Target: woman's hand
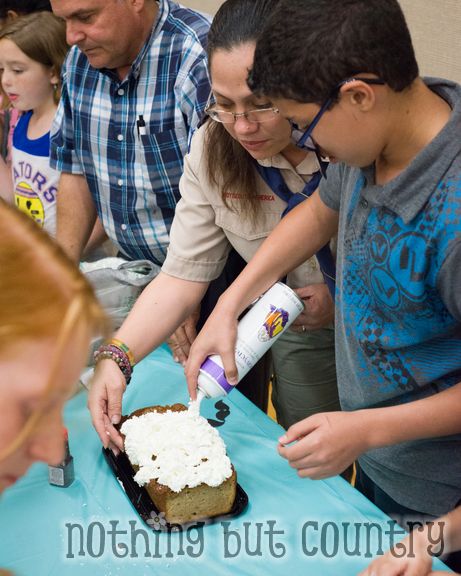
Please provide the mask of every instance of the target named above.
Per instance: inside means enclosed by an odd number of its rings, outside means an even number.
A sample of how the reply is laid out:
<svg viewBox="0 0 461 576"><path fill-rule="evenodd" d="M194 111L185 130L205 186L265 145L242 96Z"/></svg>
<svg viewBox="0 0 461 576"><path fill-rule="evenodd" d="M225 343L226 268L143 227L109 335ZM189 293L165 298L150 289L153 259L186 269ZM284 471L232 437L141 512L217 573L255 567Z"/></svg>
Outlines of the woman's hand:
<svg viewBox="0 0 461 576"><path fill-rule="evenodd" d="M326 284L313 284L294 290L304 302L304 310L296 319L290 328L298 332L308 330L314 330L326 327L332 323L334 319L334 303L329 290Z"/></svg>
<svg viewBox="0 0 461 576"><path fill-rule="evenodd" d="M108 447L112 442L118 449L123 450L123 440L121 434L114 426L120 423L122 412L122 399L126 386L125 378L117 364L113 360L107 359L103 359L97 363L88 398L88 407L90 411L93 424L99 436L104 447Z"/></svg>
<svg viewBox="0 0 461 576"><path fill-rule="evenodd" d="M190 396L193 401L196 397L197 380L199 373L200 366L206 358L212 354L217 354L221 357L228 382L233 385L237 384L238 380L238 373L235 361L235 347L237 336L237 319L236 315L228 311L218 302L214 310L193 343L191 347L188 359L185 368L185 373Z"/></svg>

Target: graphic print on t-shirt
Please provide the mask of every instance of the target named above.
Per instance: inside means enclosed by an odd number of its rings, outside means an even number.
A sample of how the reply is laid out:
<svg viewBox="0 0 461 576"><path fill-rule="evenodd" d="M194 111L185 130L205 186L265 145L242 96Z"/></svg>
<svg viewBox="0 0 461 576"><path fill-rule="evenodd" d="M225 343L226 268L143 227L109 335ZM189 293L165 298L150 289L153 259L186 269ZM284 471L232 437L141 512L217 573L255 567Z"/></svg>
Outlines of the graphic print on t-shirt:
<svg viewBox="0 0 461 576"><path fill-rule="evenodd" d="M448 311L437 288L437 282L444 259L441 255L449 253L449 247L455 244L461 222L460 189L453 181L439 185L417 216L407 222L386 208L372 208L366 215L366 221L362 220L361 211L357 209L353 220L349 219L344 241L346 255L343 266L343 291L336 303L343 316L346 336L349 342L355 342L355 369L363 381L373 382L383 400L399 397L400 401L405 401L405 395L429 387L441 391L459 381L459 340L455 333L457 322ZM454 335L439 339L439 333L450 334L451 330Z"/></svg>
<svg viewBox="0 0 461 576"><path fill-rule="evenodd" d="M37 224L43 227L45 218L45 214L43 204L39 196L26 181L19 181L15 187L15 203L18 208L27 215L33 218Z"/></svg>

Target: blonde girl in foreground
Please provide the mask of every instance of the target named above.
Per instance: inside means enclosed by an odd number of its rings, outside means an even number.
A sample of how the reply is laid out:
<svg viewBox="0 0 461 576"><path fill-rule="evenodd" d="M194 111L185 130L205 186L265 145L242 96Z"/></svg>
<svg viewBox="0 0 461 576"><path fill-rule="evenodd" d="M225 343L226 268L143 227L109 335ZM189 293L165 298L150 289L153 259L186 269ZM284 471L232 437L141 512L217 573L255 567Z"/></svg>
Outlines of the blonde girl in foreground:
<svg viewBox="0 0 461 576"><path fill-rule="evenodd" d="M0 404L2 411L0 422L0 493L13 484L37 461L55 464L62 459L64 452L62 409L86 361L91 337L104 331L106 321L89 284L58 246L29 218L0 200Z"/></svg>

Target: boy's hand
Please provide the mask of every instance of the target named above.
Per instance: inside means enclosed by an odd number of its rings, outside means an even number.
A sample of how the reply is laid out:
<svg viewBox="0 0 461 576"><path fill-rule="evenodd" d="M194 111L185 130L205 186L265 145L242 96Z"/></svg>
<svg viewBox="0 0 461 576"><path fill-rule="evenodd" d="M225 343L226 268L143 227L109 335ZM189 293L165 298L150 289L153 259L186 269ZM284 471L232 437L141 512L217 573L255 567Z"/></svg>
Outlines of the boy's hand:
<svg viewBox="0 0 461 576"><path fill-rule="evenodd" d="M312 479L326 478L341 473L364 452L369 449L367 437L367 425L368 421L361 411L354 412L331 412L313 415L291 426L279 440L278 450L280 455L288 460L290 465L297 470L300 477L308 477Z"/></svg>

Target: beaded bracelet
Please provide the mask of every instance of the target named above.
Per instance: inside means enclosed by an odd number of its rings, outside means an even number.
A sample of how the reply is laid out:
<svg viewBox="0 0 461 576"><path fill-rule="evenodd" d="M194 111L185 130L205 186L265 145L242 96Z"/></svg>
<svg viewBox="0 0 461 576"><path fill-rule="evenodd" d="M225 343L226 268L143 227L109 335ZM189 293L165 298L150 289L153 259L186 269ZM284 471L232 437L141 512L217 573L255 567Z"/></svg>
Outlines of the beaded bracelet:
<svg viewBox="0 0 461 576"><path fill-rule="evenodd" d="M131 379L132 371L134 364L134 356L127 346L120 341L112 338L108 343L102 345L95 351L94 355L95 365L102 359L111 359L117 364L125 378L127 386Z"/></svg>
<svg viewBox="0 0 461 576"><path fill-rule="evenodd" d="M116 351L107 346L103 345L98 348L94 355L95 364L104 359L111 359L117 364L125 378L127 386L131 379L132 368L128 361L120 351Z"/></svg>
<svg viewBox="0 0 461 576"><path fill-rule="evenodd" d="M130 349L125 343L118 339L114 338L111 338L107 343L108 345L112 345L122 350L128 357L130 363L133 368L135 364L135 362L134 355Z"/></svg>

